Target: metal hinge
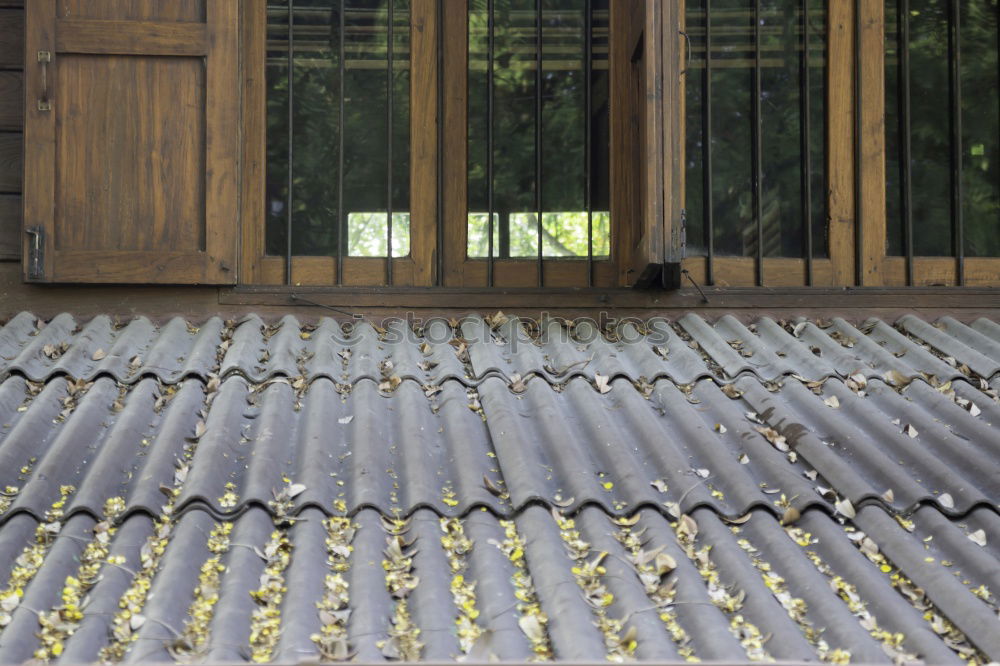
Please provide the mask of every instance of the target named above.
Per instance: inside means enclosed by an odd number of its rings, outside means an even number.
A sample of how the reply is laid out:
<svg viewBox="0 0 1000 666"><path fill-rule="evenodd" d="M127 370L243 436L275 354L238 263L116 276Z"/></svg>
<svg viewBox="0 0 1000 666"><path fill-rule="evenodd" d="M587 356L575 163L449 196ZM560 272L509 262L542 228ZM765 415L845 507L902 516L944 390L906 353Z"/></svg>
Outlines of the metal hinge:
<svg viewBox="0 0 1000 666"><path fill-rule="evenodd" d="M39 280L44 279L44 229L39 226L25 228L25 232L29 237L28 260L28 268L27 275L29 280Z"/></svg>

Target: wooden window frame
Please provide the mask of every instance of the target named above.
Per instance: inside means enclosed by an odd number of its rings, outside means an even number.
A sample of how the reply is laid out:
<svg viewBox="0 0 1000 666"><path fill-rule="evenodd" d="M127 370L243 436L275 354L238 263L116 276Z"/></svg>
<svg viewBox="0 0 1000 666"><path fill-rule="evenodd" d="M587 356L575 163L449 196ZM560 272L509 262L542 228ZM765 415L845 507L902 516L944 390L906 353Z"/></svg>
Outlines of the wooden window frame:
<svg viewBox="0 0 1000 666"><path fill-rule="evenodd" d="M439 18L439 0L411 0L411 165L410 174L411 254L404 258L393 258L393 286L478 288L486 286L486 260L466 258L467 228L467 15L465 2L448 1L448 10ZM241 65L243 129L240 219L241 235L240 285L286 286L284 257L264 254L266 153L266 12L263 0L241 3ZM666 160L654 149L657 160L640 161L638 175L612 157L612 234L611 258L593 259L593 287L606 288L633 284L646 265L663 261L668 255L661 249L671 233L664 220L664 208L679 193L678 157ZM335 286L336 257L297 256L292 259L291 286ZM494 287L500 289L538 287L537 258L494 259ZM545 288L586 288L588 261L584 259L545 259L541 262ZM342 286L383 287L387 258L345 258ZM666 150L665 123L680 122L667 108L666 96L649 95L640 114L656 137L653 145ZM668 34L666 26L677 22L672 4L652 0L643 19L647 34ZM627 201L613 186L616 178L642 178L646 210L640 211L643 202ZM658 91L672 88L655 80L659 76L678 77L671 67L647 68L648 85ZM638 220L654 233L634 236L624 233L626 217ZM664 59L662 39L647 40L646 52L650 57ZM440 172L440 230L438 208L438 150L449 156ZM645 6L644 0L616 0L611 5ZM441 69L438 65L438 29L444 32ZM439 96L442 101L442 123L437 122ZM441 127L453 129L438 136ZM613 137L611 155L616 153ZM679 228L671 232L679 238Z"/></svg>
<svg viewBox="0 0 1000 666"><path fill-rule="evenodd" d="M827 195L829 259L812 259L812 275L808 274L805 259L770 257L763 260L763 284L756 284L757 261L756 257L716 257L714 263L715 284L719 286L750 287L900 287L959 286L959 259L955 257L913 257L914 284L907 284L906 258L887 255L885 83L885 21L883 0L844 0L828 3L826 136ZM1000 282L1000 258L965 257L963 286L997 286ZM707 280L707 259L700 256L686 258L682 264L701 284Z"/></svg>
<svg viewBox="0 0 1000 666"><path fill-rule="evenodd" d="M444 154L449 156L443 168L443 266L442 285L452 287L487 287L488 262L486 258L467 257L468 228L467 131L468 123L468 6L466 1L458 2L452 0L443 18L443 111L444 117L442 143ZM493 259L493 278L495 287L537 287L540 283L547 287L586 287L588 283L588 263L586 257L538 260L534 257ZM593 287L616 287L616 251L612 246L610 258L593 258ZM612 220L612 244L618 235ZM616 219L613 210L610 218Z"/></svg>
<svg viewBox="0 0 1000 666"><path fill-rule="evenodd" d="M805 258L787 257L764 257L762 266L758 266L758 258L753 256L714 256L712 272L714 283L710 286L783 288L794 287L829 287L853 285L856 248L854 194L854 40L854 14L851 0L827 3L827 65L826 142L828 257L813 257L809 263ZM704 256L690 256L683 259L682 266L700 284L709 284L708 258ZM681 21L686 15L681 1ZM685 141L681 136L681 150L683 154Z"/></svg>
<svg viewBox="0 0 1000 666"><path fill-rule="evenodd" d="M266 107L266 4L264 0L241 1L241 68L243 125L241 203L240 207L241 239L240 285L286 285L285 257L269 256L265 253ZM434 233L436 210L433 184L426 181L436 162L436 132L426 132L426 126L434 127L434 108L426 104L413 103L410 116L411 155L410 252L406 257L344 257L342 286L380 286L387 273L387 262L392 261L393 286L431 286L433 282ZM414 77L412 73L434 71L437 43L435 0L410 0L411 100L419 99L411 91L419 91L430 99L436 99L436 77ZM334 286L338 273L337 258L326 256L293 256L291 271L291 286Z"/></svg>

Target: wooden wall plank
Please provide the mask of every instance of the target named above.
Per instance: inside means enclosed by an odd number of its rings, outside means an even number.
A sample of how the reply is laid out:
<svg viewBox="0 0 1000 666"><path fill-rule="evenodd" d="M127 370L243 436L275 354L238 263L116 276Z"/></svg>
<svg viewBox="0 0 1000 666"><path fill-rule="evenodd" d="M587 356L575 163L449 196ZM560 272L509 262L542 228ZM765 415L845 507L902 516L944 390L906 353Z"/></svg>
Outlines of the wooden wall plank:
<svg viewBox="0 0 1000 666"><path fill-rule="evenodd" d="M412 0L411 7L410 86L411 90L410 137L410 191L411 233L410 253L414 261L413 286L430 286L434 284L437 229L437 197L438 187L437 168L438 150L437 113L438 97L437 54L438 31L437 12L438 4L436 0Z"/></svg>
<svg viewBox="0 0 1000 666"><path fill-rule="evenodd" d="M17 261L20 257L21 207L21 197L16 195L0 195L0 261Z"/></svg>
<svg viewBox="0 0 1000 666"><path fill-rule="evenodd" d="M827 129L828 143L827 154L829 247L836 283L847 286L855 283L854 168L854 23L853 1L839 0L828 4L828 62Z"/></svg>
<svg viewBox="0 0 1000 666"><path fill-rule="evenodd" d="M0 194L19 194L22 190L22 148L23 138L20 133L0 132Z"/></svg>
<svg viewBox="0 0 1000 666"><path fill-rule="evenodd" d="M24 55L24 11L16 8L0 9L0 69L22 69L24 65L23 61Z"/></svg>
<svg viewBox="0 0 1000 666"><path fill-rule="evenodd" d="M21 132L23 127L23 73L19 71L0 71L0 131L12 131Z"/></svg>

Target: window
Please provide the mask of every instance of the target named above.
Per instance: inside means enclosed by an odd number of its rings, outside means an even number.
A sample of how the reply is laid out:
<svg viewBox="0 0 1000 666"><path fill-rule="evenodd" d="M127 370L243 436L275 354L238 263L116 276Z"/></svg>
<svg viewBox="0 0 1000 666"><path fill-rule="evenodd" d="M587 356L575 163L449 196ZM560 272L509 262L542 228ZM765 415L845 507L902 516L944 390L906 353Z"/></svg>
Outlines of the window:
<svg viewBox="0 0 1000 666"><path fill-rule="evenodd" d="M548 257L606 259L610 256L608 31L609 19L607 1L472 0L468 9L469 72L468 165L469 214L467 256L471 258L527 258Z"/></svg>
<svg viewBox="0 0 1000 666"><path fill-rule="evenodd" d="M763 283L764 261L769 258L828 258L826 190L826 55L827 13L825 0L686 0L686 32L690 42L690 57L685 73L686 129L685 164L688 255L705 256L705 281L716 284L716 257L746 257L754 259L758 283Z"/></svg>
<svg viewBox="0 0 1000 666"><path fill-rule="evenodd" d="M266 283L491 286L611 286L618 278L614 261L628 253L617 246L611 192L611 13L608 0L470 0L464 3L429 0L273 0L266 5L266 153L265 238L257 281Z"/></svg>
<svg viewBox="0 0 1000 666"><path fill-rule="evenodd" d="M409 2L404 0L272 0L267 6L267 255L361 256L384 257L391 239L395 258L409 254Z"/></svg>
<svg viewBox="0 0 1000 666"><path fill-rule="evenodd" d="M725 286L813 286L994 285L1000 272L1000 122L997 0L676 0L189 0L126 7L117 1L25 3L24 134L24 277L31 282L67 282L499 288L676 285L683 267L694 282Z"/></svg>
<svg viewBox="0 0 1000 666"><path fill-rule="evenodd" d="M997 0L887 0L886 5L885 75L886 79L887 255L905 259L907 284L917 282L915 257L1000 257L1000 121ZM965 264L960 260L958 282L963 281Z"/></svg>

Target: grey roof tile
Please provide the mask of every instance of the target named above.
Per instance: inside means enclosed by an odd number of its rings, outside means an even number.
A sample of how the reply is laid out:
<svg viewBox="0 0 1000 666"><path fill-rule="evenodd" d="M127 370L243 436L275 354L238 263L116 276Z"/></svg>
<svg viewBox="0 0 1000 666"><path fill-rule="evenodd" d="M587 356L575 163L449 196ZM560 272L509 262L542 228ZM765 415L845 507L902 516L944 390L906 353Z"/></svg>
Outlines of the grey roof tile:
<svg viewBox="0 0 1000 666"><path fill-rule="evenodd" d="M328 317L306 326L291 314L270 323L253 314L232 323L213 317L198 327L176 318L158 328L142 316L120 326L104 315L80 325L66 313L39 328L35 317L22 312L0 329L0 375L16 374L38 382L59 375L90 380L105 375L130 384L149 376L171 384L193 377L241 375L256 384L277 376L315 378L323 375L338 383L352 384L362 379L380 380L393 376L435 386L454 379L473 387L488 376L539 376L556 385L576 376L594 380L595 375L653 382L662 378L686 385L706 376L729 382L748 372L768 381L792 374L813 381L859 373L873 379L894 372L910 378L932 375L941 381L970 377L956 366L963 364L988 381L1000 370L1000 334L995 323L982 319L968 327L946 316L935 326L912 315L903 316L896 327L877 319L856 328L840 317L825 322L762 319L747 327L728 314L712 324L692 312L672 323L660 318L642 322L624 321L610 332L591 321L566 322L550 318L538 323L511 318L500 324L474 316L463 318L456 331L443 319L430 320L418 330L403 320L393 320L378 328L365 321L343 325Z"/></svg>
<svg viewBox="0 0 1000 666"><path fill-rule="evenodd" d="M967 326L945 317L935 327L905 316L899 330L877 319L865 324L759 321L749 328L730 316L711 324L696 316L627 324L609 338L590 323L545 322L548 332L512 318L492 328L479 317L466 320L457 338L449 323L436 319L417 331L403 321L344 329L330 318L306 327L291 316L271 324L255 317L194 327L177 318L159 328L140 318L122 327L100 316L81 327L65 314L42 327L22 313L0 331L0 600L13 584L22 591L0 631L0 663L21 663L57 640L63 662L203 660L228 663L263 656L285 662L320 658L315 634L344 632L355 659L373 662L420 645L421 659L450 660L472 646L479 661L546 655L578 662L623 657L633 639L638 660L836 659L848 650L855 661L880 662L909 654L936 663L1000 656L995 591L1000 589L1000 405L994 368L1000 328L986 319ZM410 592L392 596L386 582L386 530L400 530L403 566L419 579ZM83 617L41 627L38 614L58 607L69 577L86 574ZM633 561L661 547L677 565L663 590L637 576ZM331 553L327 517L347 514L355 526L348 561ZM316 605L334 572L348 582L349 605L321 619ZM442 550L442 516L463 528L472 550ZM116 529L105 549L93 531L111 507ZM199 581L202 564L217 556L224 568L218 583ZM456 621L490 629L480 641L456 632ZM269 580L276 581L266 608L249 595ZM475 584L475 619L455 604ZM234 524L227 542L211 537L226 520ZM125 597L142 620L122 619ZM540 607L548 622L524 619ZM793 529L778 523L799 513ZM206 621L188 626L192 611Z"/></svg>
<svg viewBox="0 0 1000 666"><path fill-rule="evenodd" d="M768 511L757 510L739 526L728 524L704 506L691 513L696 535L647 508L633 525L612 522L600 508L584 508L571 520L532 505L507 524L488 513L474 512L458 522L471 542L459 555L444 548L440 516L424 508L412 516L401 533L412 549L411 566L417 580L406 598L408 618L420 630L421 659L448 661L462 654L455 628L458 615L474 610L474 625L488 633L482 644L483 654L521 661L532 654L528 636L519 625L536 600L548 621L540 625L543 643L559 661L597 661L613 651L627 633L637 660L674 661L688 657L739 662L762 656L803 662L832 657L833 650L845 650L857 662L886 663L905 654L936 664L997 657L996 597L975 591L997 574L967 566L984 550L965 537L961 525L924 506L910 533L879 507L866 507L844 525L818 510L807 511L794 526L783 529ZM177 651L217 663L248 660L259 603L251 596L269 565L264 551L275 535L289 540L286 559L272 573L287 590L274 607L280 634L264 655L282 663L320 658L313 637L322 630L316 603L325 596L327 576L338 574L348 585L344 626L350 650L359 660L379 662L399 604L386 588L386 531L380 513L366 508L354 517L350 550L334 562L326 551L327 529L319 509L307 509L294 524L274 521L267 511L254 507L234 520L227 547L217 551L221 566L217 603L199 606L201 630L190 633L192 603L214 590L199 588L199 571L214 553L207 546L218 521L202 510L189 511L157 526L144 514L127 517L111 536L108 552L124 559L102 564L83 587L89 601L60 639L62 663L94 663L116 637L111 629L122 616L124 595L141 618L122 646L126 663L168 661ZM79 575L81 553L94 541L94 518L77 514L47 546L6 626L0 629L0 664L29 661L40 645L39 615L61 607L65 577ZM675 568L644 583L635 562L646 553L669 555ZM452 598L457 573L475 588L474 601L462 608ZM162 552L151 567L143 545L158 541L154 530L164 538ZM21 548L32 542L8 527L0 531L0 546L13 539ZM180 633L205 641L194 653L176 642ZM524 546L516 553L510 547L512 534ZM587 602L586 590L594 592L597 605Z"/></svg>
<svg viewBox="0 0 1000 666"><path fill-rule="evenodd" d="M984 377L990 377L1000 370L1000 345L974 330L949 317L943 317L937 325L930 324L912 315L904 315L898 323L906 331L934 347L942 353L968 366L975 372Z"/></svg>
<svg viewBox="0 0 1000 666"><path fill-rule="evenodd" d="M349 390L322 376L301 385L280 376L255 385L236 375L208 387L196 378L166 387L150 377L121 387L108 376L85 385L58 376L39 388L14 375L0 384L0 487L16 488L0 499L0 523L22 510L40 517L66 484L78 487L66 510L98 516L105 497L123 496L128 510L155 514L164 499L159 487L171 484L179 472L185 477L176 502L179 512L199 505L220 516L254 505L266 507L285 476L299 479L307 489L296 498L296 507L315 506L324 510L402 507L407 514L422 506L455 516L481 506L503 516L532 503L552 503L572 510L591 503L619 516L640 506L662 507L664 502L680 502L685 511L701 505L733 518L756 506L771 506L781 492L800 507L829 505L834 493L859 506L873 501L906 513L927 502L956 517L976 506L996 506L1000 479L1000 404L963 380L933 388L920 379L900 388L872 379L863 389L836 378L815 385L790 378L769 390L751 375L728 387L706 379L684 388L664 379L638 389L625 379L611 380L604 394L580 376L554 387L541 378L529 378L518 393L499 376L486 377L475 390L453 380L427 391L414 382L403 382L388 395L373 380L360 380ZM816 489L825 486L833 490L825 499Z"/></svg>

